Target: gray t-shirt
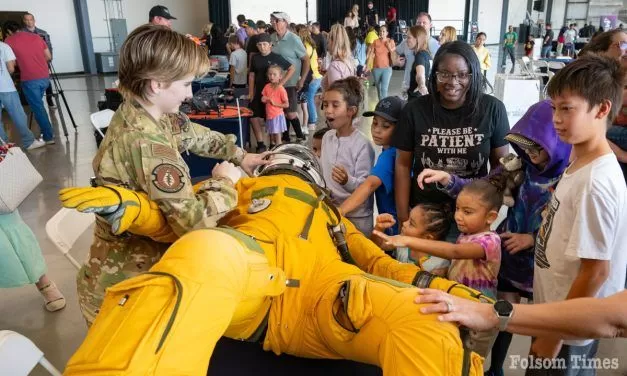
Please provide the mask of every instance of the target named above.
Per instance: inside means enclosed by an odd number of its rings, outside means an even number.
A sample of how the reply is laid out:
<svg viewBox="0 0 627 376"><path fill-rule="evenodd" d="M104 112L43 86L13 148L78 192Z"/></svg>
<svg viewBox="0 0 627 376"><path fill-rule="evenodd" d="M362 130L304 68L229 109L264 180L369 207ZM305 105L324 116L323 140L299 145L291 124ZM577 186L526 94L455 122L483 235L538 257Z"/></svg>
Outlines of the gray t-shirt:
<svg viewBox="0 0 627 376"><path fill-rule="evenodd" d="M440 44L434 37L430 37L428 41L428 48L429 52L432 57L436 57L435 56L440 46Z"/></svg>
<svg viewBox="0 0 627 376"><path fill-rule="evenodd" d="M372 146L366 137L359 130L354 129L352 135L345 137L338 137L336 132L333 128L323 136L322 142L321 165L326 184L331 193L332 202L338 206L342 204L369 175L374 163L375 152ZM350 212L347 218L372 216L373 210L373 195L366 201L354 210ZM348 174L348 182L343 186L332 179L332 170L335 165L340 165L344 167Z"/></svg>
<svg viewBox="0 0 627 376"><path fill-rule="evenodd" d="M285 87L295 87L300 77L302 58L307 56L305 47L300 38L288 30L281 40L276 33L271 34L272 46L273 44L272 51L273 52L281 56L294 66L295 71L291 78L286 82Z"/></svg>
<svg viewBox="0 0 627 376"><path fill-rule="evenodd" d="M240 48L232 52L229 61L229 66L234 66L235 72L234 76L232 79L233 84L238 85L246 85L247 81L247 55L244 49Z"/></svg>

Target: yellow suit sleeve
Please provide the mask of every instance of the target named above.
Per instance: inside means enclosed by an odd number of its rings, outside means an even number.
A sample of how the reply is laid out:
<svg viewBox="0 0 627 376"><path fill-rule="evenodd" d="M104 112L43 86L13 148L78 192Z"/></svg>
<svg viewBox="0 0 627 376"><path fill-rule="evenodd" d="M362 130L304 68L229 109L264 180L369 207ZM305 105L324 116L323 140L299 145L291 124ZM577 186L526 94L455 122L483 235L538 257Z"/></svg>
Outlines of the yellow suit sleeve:
<svg viewBox="0 0 627 376"><path fill-rule="evenodd" d="M342 217L342 222L346 227L346 241L350 252L358 267L365 272L378 276L391 279L405 283L411 284L420 270L418 266L411 264L401 263L389 256L373 242L362 234L348 219Z"/></svg>

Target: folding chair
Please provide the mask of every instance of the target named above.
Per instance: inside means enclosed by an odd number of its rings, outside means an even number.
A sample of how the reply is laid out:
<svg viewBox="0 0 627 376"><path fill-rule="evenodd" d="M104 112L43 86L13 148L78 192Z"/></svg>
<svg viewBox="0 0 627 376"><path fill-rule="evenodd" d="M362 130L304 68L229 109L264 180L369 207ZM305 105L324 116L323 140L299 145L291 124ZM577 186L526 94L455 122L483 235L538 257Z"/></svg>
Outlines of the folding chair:
<svg viewBox="0 0 627 376"><path fill-rule="evenodd" d="M101 130L107 128L112 118L115 113L116 112L110 109L106 109L101 111L90 114L90 119L93 126L98 133L104 138L104 134Z"/></svg>
<svg viewBox="0 0 627 376"><path fill-rule="evenodd" d="M82 213L74 209L62 208L46 223L46 232L48 236L62 254L78 269L82 266L73 257L69 252L75 242L95 220L95 215L88 213Z"/></svg>
<svg viewBox="0 0 627 376"><path fill-rule="evenodd" d="M43 352L30 340L26 337L18 333L3 329L0 333L0 375L23 376L28 376L38 363L53 376L61 376L61 374L44 356Z"/></svg>

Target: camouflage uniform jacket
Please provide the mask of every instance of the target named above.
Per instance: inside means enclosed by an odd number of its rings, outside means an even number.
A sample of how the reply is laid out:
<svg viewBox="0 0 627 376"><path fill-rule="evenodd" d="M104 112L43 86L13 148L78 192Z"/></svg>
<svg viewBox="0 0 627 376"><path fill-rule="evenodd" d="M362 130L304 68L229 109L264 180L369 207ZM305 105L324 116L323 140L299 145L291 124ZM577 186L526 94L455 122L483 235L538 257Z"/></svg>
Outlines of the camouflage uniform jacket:
<svg viewBox="0 0 627 376"><path fill-rule="evenodd" d="M200 156L229 160L239 165L246 153L235 144L235 135L224 135L192 122L183 114L165 115L157 122L137 103L124 102L115 113L107 130L107 134L93 162L97 185L111 184L122 186L129 189L146 192L151 199L157 203L175 233L180 236L196 228L214 227L217 220L236 205L237 193L229 179L222 178L206 180L194 193L188 167L179 153L188 151ZM116 237L104 219L98 218L88 260L78 275L78 289L80 306L88 322L93 320L102 301L105 288L145 271L158 261L168 245L158 243L150 239L127 232Z"/></svg>

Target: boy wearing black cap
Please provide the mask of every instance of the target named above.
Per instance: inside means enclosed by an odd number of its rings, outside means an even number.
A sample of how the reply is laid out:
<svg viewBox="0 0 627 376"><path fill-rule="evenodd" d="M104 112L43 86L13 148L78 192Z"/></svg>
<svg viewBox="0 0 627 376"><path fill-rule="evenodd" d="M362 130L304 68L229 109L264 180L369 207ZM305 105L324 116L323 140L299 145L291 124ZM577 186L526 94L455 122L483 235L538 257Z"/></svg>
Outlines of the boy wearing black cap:
<svg viewBox="0 0 627 376"><path fill-rule="evenodd" d="M170 13L167 7L160 5L152 7L149 13L149 23L155 25L159 25L166 26L171 29L171 21L172 19L176 20L177 18L173 17Z"/></svg>
<svg viewBox="0 0 627 376"><path fill-rule="evenodd" d="M377 206L379 213L390 213L395 219L397 223L385 232L391 234L398 235L398 224L394 194L394 171L396 152L396 148L390 146L392 135L405 103L400 97L390 96L379 101L374 111L365 112L362 116L373 117L371 128L372 138L375 145L383 147L383 149L369 175L366 179L340 206L340 211L345 215L358 207L374 193Z"/></svg>
<svg viewBox="0 0 627 376"><path fill-rule="evenodd" d="M257 47L260 53L254 55L251 61L248 80L249 88L249 107L253 112L253 116L251 120L254 134L257 141L257 150L262 152L266 150L262 128L262 119L265 119L265 104L261 102L261 93L265 85L268 83L267 74L268 67L272 65L277 65L282 68L285 73L280 83L282 87L293 74L295 70L294 66L278 54L272 52L272 47L270 35L266 33L257 35Z"/></svg>

